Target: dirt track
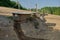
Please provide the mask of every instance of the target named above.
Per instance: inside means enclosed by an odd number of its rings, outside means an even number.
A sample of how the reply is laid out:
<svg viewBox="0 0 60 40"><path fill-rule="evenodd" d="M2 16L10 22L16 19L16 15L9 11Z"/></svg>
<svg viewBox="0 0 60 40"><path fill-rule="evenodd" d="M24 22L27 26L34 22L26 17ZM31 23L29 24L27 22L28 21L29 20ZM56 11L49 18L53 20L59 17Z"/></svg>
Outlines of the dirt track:
<svg viewBox="0 0 60 40"><path fill-rule="evenodd" d="M47 21L47 22L51 23L55 23L57 25L53 28L59 30L60 30L60 16L56 15L50 15L49 13L49 15L45 17Z"/></svg>

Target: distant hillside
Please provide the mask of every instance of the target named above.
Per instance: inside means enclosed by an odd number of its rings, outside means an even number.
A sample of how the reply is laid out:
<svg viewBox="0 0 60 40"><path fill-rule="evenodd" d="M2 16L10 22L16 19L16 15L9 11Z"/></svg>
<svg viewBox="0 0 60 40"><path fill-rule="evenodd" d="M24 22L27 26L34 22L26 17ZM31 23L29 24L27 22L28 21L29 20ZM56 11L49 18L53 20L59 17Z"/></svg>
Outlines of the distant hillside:
<svg viewBox="0 0 60 40"><path fill-rule="evenodd" d="M50 14L60 15L60 7L44 7L43 9L42 7L40 11L46 13L46 12Z"/></svg>

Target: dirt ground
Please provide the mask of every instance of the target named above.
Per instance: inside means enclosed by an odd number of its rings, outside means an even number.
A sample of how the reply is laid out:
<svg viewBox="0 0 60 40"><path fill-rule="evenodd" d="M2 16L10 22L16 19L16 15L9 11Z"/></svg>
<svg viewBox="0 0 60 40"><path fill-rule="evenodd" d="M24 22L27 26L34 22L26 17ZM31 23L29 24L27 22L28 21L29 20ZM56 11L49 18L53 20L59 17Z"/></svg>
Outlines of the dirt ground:
<svg viewBox="0 0 60 40"><path fill-rule="evenodd" d="M52 40L60 40L60 16L56 15L52 15L50 13L47 17L46 15L45 17L47 21L47 23L53 23L57 25L53 26L49 26L53 28L51 33L50 38Z"/></svg>
<svg viewBox="0 0 60 40"><path fill-rule="evenodd" d="M25 24L24 23L20 25L24 25L22 26L22 29L25 35L29 37L32 37L32 38L44 38L44 39L48 39L48 40L60 40L60 16L56 16L56 15L49 15L44 17L45 17L47 21L46 21L46 23L51 23L56 25L50 26L51 24L49 25L49 28L46 29L44 29L45 28L45 26L44 27L41 27L39 26L39 29L35 29L34 26L31 23L28 23L27 24L26 23ZM0 16L0 40L17 40L18 39L16 33L14 32L12 23L9 23L9 21L12 21L8 19L6 19L4 16ZM41 30L41 28L44 29L44 30ZM50 29L52 29L50 30ZM45 30L47 30L45 31ZM33 27L32 27L33 26ZM48 30L49 29L49 30Z"/></svg>
<svg viewBox="0 0 60 40"><path fill-rule="evenodd" d="M39 28L40 29L35 29L31 22L21 24L23 30L26 36L32 37L35 38L40 38L50 40L60 40L60 16L54 15L52 15L48 14L50 15L46 16L45 15L46 23L48 26L44 25L45 24L40 21L39 20L40 25L38 26Z"/></svg>
<svg viewBox="0 0 60 40"><path fill-rule="evenodd" d="M12 21L11 20L6 18L6 16L4 16L0 15L0 40L18 40L18 39L17 35L14 30Z"/></svg>
<svg viewBox="0 0 60 40"><path fill-rule="evenodd" d="M52 15L50 14L48 16L45 16L46 22L47 25L44 25L44 23L40 22L40 20L38 20L39 21L40 25L38 26L39 27L39 29L35 29L31 22L28 22L28 23L23 23L23 24L21 24L21 27L25 35L29 37L32 37L32 38L43 38L43 39L47 39L47 40L60 40L60 16L57 16L57 15ZM18 40L17 34L15 32L13 28L13 22L11 20L6 18L6 16L11 16L11 14L8 13L8 12L10 12L10 11L7 11L7 12L5 10L7 10L7 9L5 9L3 10L0 8L0 40ZM14 10L12 10L13 12ZM6 13L4 13L5 11ZM10 23L9 21L11 21ZM42 29L44 29L42 30ZM1 10L2 10L2 11ZM15 10L16 11L16 10ZM4 11L4 12L3 11ZM8 14L7 13L8 13ZM43 24L43 25L42 24Z"/></svg>

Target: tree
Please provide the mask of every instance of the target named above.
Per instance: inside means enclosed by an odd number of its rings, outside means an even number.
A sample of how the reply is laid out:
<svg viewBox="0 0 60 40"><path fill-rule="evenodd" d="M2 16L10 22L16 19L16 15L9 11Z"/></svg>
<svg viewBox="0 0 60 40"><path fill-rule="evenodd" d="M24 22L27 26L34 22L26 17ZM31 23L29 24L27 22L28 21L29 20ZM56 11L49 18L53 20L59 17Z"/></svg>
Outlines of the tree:
<svg viewBox="0 0 60 40"><path fill-rule="evenodd" d="M10 7L18 9L18 5L15 1L5 0L0 0L0 6ZM26 8L22 7L21 4L19 4L20 8L21 9L26 10Z"/></svg>
<svg viewBox="0 0 60 40"><path fill-rule="evenodd" d="M43 9L46 13L47 12L51 14L60 15L60 7L45 7L40 9L42 13L42 11ZM46 10L44 10L44 9L45 9Z"/></svg>
<svg viewBox="0 0 60 40"><path fill-rule="evenodd" d="M0 0L0 6L4 6L9 7L10 5L10 0Z"/></svg>

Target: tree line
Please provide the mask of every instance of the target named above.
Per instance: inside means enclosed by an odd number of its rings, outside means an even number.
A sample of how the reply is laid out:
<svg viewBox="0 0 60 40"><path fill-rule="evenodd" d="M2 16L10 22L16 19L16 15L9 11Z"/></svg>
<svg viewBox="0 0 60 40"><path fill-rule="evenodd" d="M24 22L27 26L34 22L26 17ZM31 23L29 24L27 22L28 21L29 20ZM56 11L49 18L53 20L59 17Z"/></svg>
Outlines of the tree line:
<svg viewBox="0 0 60 40"><path fill-rule="evenodd" d="M6 0L0 0L0 6L2 6L14 8L18 9L18 3L14 2L16 1ZM19 3L20 9L26 10L26 8L25 8L20 4Z"/></svg>
<svg viewBox="0 0 60 40"><path fill-rule="evenodd" d="M38 9L39 14L40 13L45 13L57 15L60 15L60 7L44 7L40 9ZM31 11L35 11L36 13L36 9L34 8L32 8Z"/></svg>
<svg viewBox="0 0 60 40"><path fill-rule="evenodd" d="M44 12L44 13L55 14L56 15L60 15L60 7L43 7L45 8L41 8L40 11L41 12L45 11Z"/></svg>

